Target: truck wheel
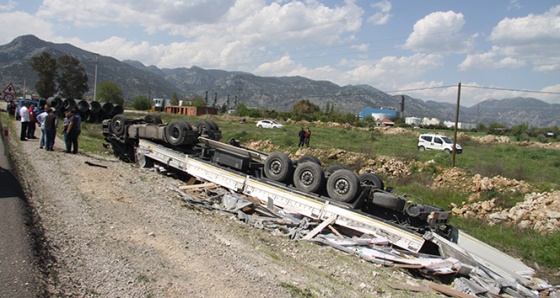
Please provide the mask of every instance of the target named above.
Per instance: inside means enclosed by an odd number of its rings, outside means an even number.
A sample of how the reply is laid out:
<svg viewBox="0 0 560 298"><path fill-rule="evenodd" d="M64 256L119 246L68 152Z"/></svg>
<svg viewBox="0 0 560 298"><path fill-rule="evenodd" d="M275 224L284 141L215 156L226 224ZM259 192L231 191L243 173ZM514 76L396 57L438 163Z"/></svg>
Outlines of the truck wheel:
<svg viewBox="0 0 560 298"><path fill-rule="evenodd" d="M307 161L300 164L295 168L294 177L294 185L299 189L303 190L307 192L317 192L322 189L324 185L325 179L324 173L321 166L314 162Z"/></svg>
<svg viewBox="0 0 560 298"><path fill-rule="evenodd" d="M272 180L281 182L286 180L290 178L293 172L293 164L289 157L285 154L281 152L273 152L266 158L265 163L264 172L266 177Z"/></svg>
<svg viewBox="0 0 560 298"><path fill-rule="evenodd" d="M297 163L298 165L303 163L306 162L311 162L315 163L319 165L321 165L321 161L316 157L311 155L302 155L297 161Z"/></svg>
<svg viewBox="0 0 560 298"><path fill-rule="evenodd" d="M206 137L210 139L214 139L214 133L213 126L210 121L203 120L198 123L197 126L199 134L199 136Z"/></svg>
<svg viewBox="0 0 560 298"><path fill-rule="evenodd" d="M421 146L417 148L420 150L418 151L422 152L426 151L426 148L423 146Z"/></svg>
<svg viewBox="0 0 560 298"><path fill-rule="evenodd" d="M120 136L124 135L126 127L125 123L126 121L126 117L122 114L118 114L120 115L115 115L112 119L110 126L110 129L115 135Z"/></svg>
<svg viewBox="0 0 560 298"><path fill-rule="evenodd" d="M147 123L156 124L161 124L163 123L160 115L154 114L148 114L144 117L144 121Z"/></svg>
<svg viewBox="0 0 560 298"><path fill-rule="evenodd" d="M331 199L343 202L352 202L359 193L361 187L357 175L351 171L346 169L340 169L331 174L327 181L327 193Z"/></svg>
<svg viewBox="0 0 560 298"><path fill-rule="evenodd" d="M381 178L377 175L373 173L364 173L358 176L361 185L369 185L373 186L374 189L378 189L383 190L384 188L384 184Z"/></svg>
<svg viewBox="0 0 560 298"><path fill-rule="evenodd" d="M346 167L342 165L336 164L332 164L334 165L330 165L325 172L327 176L329 176L333 173L338 170L345 169L346 169Z"/></svg>
<svg viewBox="0 0 560 298"><path fill-rule="evenodd" d="M186 139L188 128L185 121L180 120L178 121L174 121L168 124L165 130L165 135L167 140L170 145L177 146L182 145Z"/></svg>

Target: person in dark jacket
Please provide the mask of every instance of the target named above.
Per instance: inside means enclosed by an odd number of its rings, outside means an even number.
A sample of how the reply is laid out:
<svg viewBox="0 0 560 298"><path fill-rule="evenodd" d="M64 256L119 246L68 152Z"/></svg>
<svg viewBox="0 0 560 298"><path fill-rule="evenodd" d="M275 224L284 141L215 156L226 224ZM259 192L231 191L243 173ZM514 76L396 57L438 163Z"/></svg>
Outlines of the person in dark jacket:
<svg viewBox="0 0 560 298"><path fill-rule="evenodd" d="M302 127L298 135L299 136L299 140L298 147L302 147L304 146L305 136L305 131L303 127Z"/></svg>
<svg viewBox="0 0 560 298"><path fill-rule="evenodd" d="M78 137L81 131L80 125L81 127L80 118L76 117L77 111L73 110L67 111L68 124L66 128L66 153L71 153L76 154L78 151Z"/></svg>
<svg viewBox="0 0 560 298"><path fill-rule="evenodd" d="M54 108L49 108L47 111L47 116L46 116L44 121L45 133L45 145L46 151L54 151L54 148L53 150L56 135L57 123L58 120Z"/></svg>

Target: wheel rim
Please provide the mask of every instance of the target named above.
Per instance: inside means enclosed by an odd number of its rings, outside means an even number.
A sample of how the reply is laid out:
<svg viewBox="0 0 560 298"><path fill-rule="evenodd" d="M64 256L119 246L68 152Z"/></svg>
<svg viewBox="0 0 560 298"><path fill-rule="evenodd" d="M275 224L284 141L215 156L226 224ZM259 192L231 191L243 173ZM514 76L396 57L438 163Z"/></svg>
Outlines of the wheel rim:
<svg viewBox="0 0 560 298"><path fill-rule="evenodd" d="M300 181L306 186L312 185L315 179L315 176L312 171L303 171L300 176Z"/></svg>
<svg viewBox="0 0 560 298"><path fill-rule="evenodd" d="M350 186L347 180L343 179L339 179L335 182L334 187L335 185L334 189L337 193L342 195L348 193L350 188Z"/></svg>
<svg viewBox="0 0 560 298"><path fill-rule="evenodd" d="M279 175L282 171L282 163L278 160L273 160L270 165L270 169L275 175Z"/></svg>

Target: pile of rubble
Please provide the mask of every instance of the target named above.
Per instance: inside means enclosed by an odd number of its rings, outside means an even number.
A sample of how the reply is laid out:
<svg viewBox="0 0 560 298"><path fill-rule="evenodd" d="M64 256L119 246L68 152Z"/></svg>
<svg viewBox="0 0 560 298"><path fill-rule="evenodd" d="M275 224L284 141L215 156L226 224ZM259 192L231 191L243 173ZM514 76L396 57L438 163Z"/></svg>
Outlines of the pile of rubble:
<svg viewBox="0 0 560 298"><path fill-rule="evenodd" d="M451 187L461 189L472 194L468 201L471 202L478 200L482 192L492 191L496 191L500 193L527 193L532 191L535 189L529 184L522 180L511 179L500 176L490 177L483 177L479 174L471 176L461 169L457 168L451 168L447 169L444 169L442 173L434 178L434 182L431 186L433 189Z"/></svg>
<svg viewBox="0 0 560 298"><path fill-rule="evenodd" d="M495 199L468 204L464 202L461 206L453 204L452 212L456 215L467 218L474 218L487 221L490 225L503 224L511 226L516 226L521 229L532 229L544 233L554 233L560 231L560 191L553 192L537 193L531 193L527 194L522 202L517 203L514 207L504 210L496 204L496 199Z"/></svg>

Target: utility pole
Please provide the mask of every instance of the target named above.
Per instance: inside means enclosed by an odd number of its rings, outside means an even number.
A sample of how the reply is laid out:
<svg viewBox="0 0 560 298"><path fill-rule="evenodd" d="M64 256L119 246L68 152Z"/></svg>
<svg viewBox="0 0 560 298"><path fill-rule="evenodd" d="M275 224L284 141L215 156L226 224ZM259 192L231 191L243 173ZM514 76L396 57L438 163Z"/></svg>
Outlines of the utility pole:
<svg viewBox="0 0 560 298"><path fill-rule="evenodd" d="M95 70L94 77L94 90L93 101L96 101L97 85L98 66L98 60L99 54L96 54Z"/></svg>
<svg viewBox="0 0 560 298"><path fill-rule="evenodd" d="M456 112L455 121L453 145L452 160L452 166L454 169L455 165L456 150L457 138L457 134L459 118L460 97L461 93L461 82L459 82L458 85L457 99Z"/></svg>

